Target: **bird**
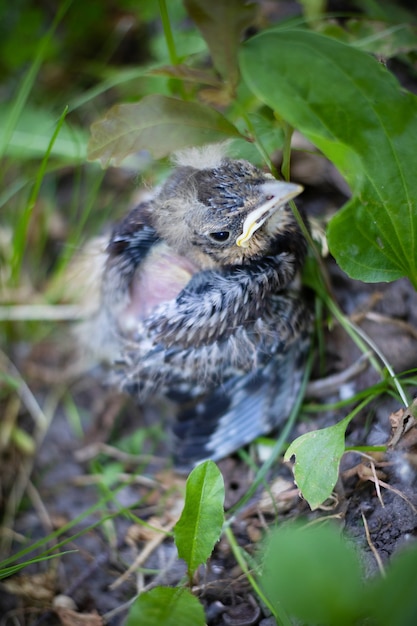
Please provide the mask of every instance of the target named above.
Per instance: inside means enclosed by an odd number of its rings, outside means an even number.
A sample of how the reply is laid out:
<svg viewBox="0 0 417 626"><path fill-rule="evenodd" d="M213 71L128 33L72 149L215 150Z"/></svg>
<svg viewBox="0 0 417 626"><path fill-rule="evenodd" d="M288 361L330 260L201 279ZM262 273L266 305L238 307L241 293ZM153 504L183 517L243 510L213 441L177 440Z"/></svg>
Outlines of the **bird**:
<svg viewBox="0 0 417 626"><path fill-rule="evenodd" d="M164 397L173 409L169 426L172 454L178 471L188 471L206 459L217 461L274 430L287 419L299 392L309 345L312 320L311 309L300 285L299 275L307 253L306 238L288 203L303 191L300 185L279 180L246 160L226 157L224 145L210 144L201 148L189 148L176 153L173 170L164 183L146 197L115 225L108 242L101 287L100 340L111 342L116 348L111 366L113 383L141 404Z"/></svg>

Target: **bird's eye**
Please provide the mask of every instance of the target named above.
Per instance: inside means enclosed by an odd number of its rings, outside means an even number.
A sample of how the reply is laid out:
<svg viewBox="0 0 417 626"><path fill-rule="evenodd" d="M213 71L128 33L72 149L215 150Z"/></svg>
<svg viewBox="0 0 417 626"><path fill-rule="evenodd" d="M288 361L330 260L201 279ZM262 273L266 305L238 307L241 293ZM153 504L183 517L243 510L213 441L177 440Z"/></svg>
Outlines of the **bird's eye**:
<svg viewBox="0 0 417 626"><path fill-rule="evenodd" d="M214 232L209 235L213 240L219 243L220 243L224 242L228 240L230 236L230 232L228 231L220 231L218 232Z"/></svg>

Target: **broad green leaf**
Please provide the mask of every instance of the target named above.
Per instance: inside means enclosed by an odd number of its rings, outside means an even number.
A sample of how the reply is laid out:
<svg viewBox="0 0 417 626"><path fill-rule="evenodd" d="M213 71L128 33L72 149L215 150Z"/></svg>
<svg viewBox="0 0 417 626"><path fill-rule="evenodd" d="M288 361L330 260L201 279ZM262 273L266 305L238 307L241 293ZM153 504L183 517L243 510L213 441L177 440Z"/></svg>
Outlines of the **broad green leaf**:
<svg viewBox="0 0 417 626"><path fill-rule="evenodd" d="M328 232L330 249L340 266L354 278L371 282L392 280L406 275L417 287L417 189L415 139L417 135L417 98L400 87L397 81L376 59L357 49L316 33L299 30L277 30L264 33L246 42L242 48L241 67L244 78L254 93L312 141L336 166L349 183L353 197L331 221Z"/></svg>
<svg viewBox="0 0 417 626"><path fill-rule="evenodd" d="M372 581L368 596L368 604L371 613L376 619L377 626L409 626L417 623L417 598L416 594L417 582L417 548L416 544L407 546L407 549L394 556L387 570L386 577Z"/></svg>
<svg viewBox="0 0 417 626"><path fill-rule="evenodd" d="M150 591L142 594L137 598L130 608L128 617L125 626L205 626L206 622L203 608L199 601L186 589L182 588L160 587L156 587Z"/></svg>
<svg viewBox="0 0 417 626"><path fill-rule="evenodd" d="M112 163L118 164L127 156L141 150L147 150L156 158L164 157L176 150L193 145L201 145L240 136L239 131L222 115L213 109L200 103L179 100L175 98L159 95L147 95L138 103L117 105L110 109L104 117L93 124L91 128L92 133L88 148L88 160L99 159L104 167Z"/></svg>
<svg viewBox="0 0 417 626"><path fill-rule="evenodd" d="M5 148L6 155L26 160L42 158L46 152L56 127L59 117L49 111L36 108L26 105L20 116ZM72 163L84 162L86 158L86 150L88 138L88 134L80 128L73 128L65 121L53 144L51 151L51 157L59 158ZM0 105L0 143L3 143L5 130L11 111L10 105Z"/></svg>
<svg viewBox="0 0 417 626"><path fill-rule="evenodd" d="M202 0L183 0L187 11L201 32L209 48L215 67L224 79L231 85L232 89L237 85L239 73L238 68L238 46L241 40L244 29L254 23L256 16L256 3L247 4L246 0Z"/></svg>
<svg viewBox="0 0 417 626"><path fill-rule="evenodd" d="M192 577L197 568L207 560L213 550L215 543L219 540L224 520L224 484L222 475L214 462L208 461L198 466L192 471L187 480L186 486L185 505L180 518L174 528L174 536L179 556L186 561L190 577Z"/></svg>
<svg viewBox="0 0 417 626"><path fill-rule="evenodd" d="M261 585L272 604L279 610L283 608L289 615L294 616L304 624L320 624L328 626L343 626L359 624L358 617L362 615L362 578L359 562L354 548L345 542L336 526L327 524L318 526L304 527L297 525L282 526L273 531L265 547L265 557L261 579Z"/></svg>
<svg viewBox="0 0 417 626"><path fill-rule="evenodd" d="M294 454L296 458L294 469L295 482L308 502L312 510L316 509L330 496L338 478L340 460L345 450L345 433L348 423L353 418L349 415L341 421L333 426L306 433L293 441L287 450L283 460L289 461Z"/></svg>

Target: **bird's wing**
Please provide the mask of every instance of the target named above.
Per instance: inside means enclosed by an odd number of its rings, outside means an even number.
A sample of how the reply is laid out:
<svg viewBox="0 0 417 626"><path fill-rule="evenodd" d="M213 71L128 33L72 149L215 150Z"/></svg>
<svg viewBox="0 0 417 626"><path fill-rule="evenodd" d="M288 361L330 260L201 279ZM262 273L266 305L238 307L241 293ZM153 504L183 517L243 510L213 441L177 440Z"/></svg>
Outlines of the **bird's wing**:
<svg viewBox="0 0 417 626"><path fill-rule="evenodd" d="M305 335L309 334L311 323L310 307L300 293L288 291L270 298L268 310L264 307L263 314L253 322L246 325L236 325L231 322L225 334L218 332L220 327L215 327L209 342L186 347L176 346L168 347L163 343L155 343L153 336L148 334L145 328L143 335L125 342L123 354L115 369L115 380L122 389L136 396L141 403L153 395L176 395L173 399L180 405L200 395L224 386L235 374L241 377L261 370L274 355L283 355ZM194 322L195 316L190 311L184 329L191 343L198 331ZM180 397L177 391L185 389L185 398Z"/></svg>
<svg viewBox="0 0 417 626"><path fill-rule="evenodd" d="M121 221L116 225L112 233L108 246L108 252L110 261L121 265L120 272L125 268L129 268L129 275L131 275L138 265L144 258L147 254L152 246L159 240L159 237L154 229L149 223L149 216L151 209L151 202L143 202L134 209Z"/></svg>
<svg viewBox="0 0 417 626"><path fill-rule="evenodd" d="M266 364L252 372L232 377L221 385L216 390L180 411L173 428L175 459L178 467L185 470L206 459L217 460L224 457L281 425L287 419L299 392L303 373L303 365L309 343L306 335L300 340L295 342L284 352L270 358Z"/></svg>
<svg viewBox="0 0 417 626"><path fill-rule="evenodd" d="M230 329L249 322L257 318L271 294L289 286L294 277L295 267L293 255L285 253L276 256L266 257L260 261L242 266L224 268L220 271L207 270L195 274L176 299L158 308L145 324L155 343L161 343L167 347L178 346L185 348L190 346L197 347L213 340L213 336L218 340L230 333Z"/></svg>
<svg viewBox="0 0 417 626"><path fill-rule="evenodd" d="M86 349L98 359L107 362L112 362L119 359L123 350L122 328L124 316L131 300L131 287L133 278L138 267L146 257L154 244L160 239L149 223L150 202L142 202L115 226L107 246L101 286L101 306L94 316L85 322L82 326L79 335Z"/></svg>

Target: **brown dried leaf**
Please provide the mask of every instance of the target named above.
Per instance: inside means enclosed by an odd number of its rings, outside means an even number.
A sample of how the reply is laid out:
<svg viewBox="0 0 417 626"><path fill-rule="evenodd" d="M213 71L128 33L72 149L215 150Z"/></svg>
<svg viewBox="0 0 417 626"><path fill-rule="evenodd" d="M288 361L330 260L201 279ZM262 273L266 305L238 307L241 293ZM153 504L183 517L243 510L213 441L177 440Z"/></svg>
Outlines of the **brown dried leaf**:
<svg viewBox="0 0 417 626"><path fill-rule="evenodd" d="M162 520L154 516L147 521L147 525L135 524L129 527L127 531L125 541L131 545L141 541L150 541L156 537L160 537L161 533L166 533Z"/></svg>
<svg viewBox="0 0 417 626"><path fill-rule="evenodd" d="M96 613L88 613L82 614L69 609L59 607L55 608L55 612L58 616L63 626L103 626L103 620L101 616Z"/></svg>
<svg viewBox="0 0 417 626"><path fill-rule="evenodd" d="M219 88L215 87L210 87L204 88L199 91L199 97L202 102L211 106L220 107L226 107L230 104L234 97L229 91L228 89L223 86Z"/></svg>
<svg viewBox="0 0 417 626"><path fill-rule="evenodd" d="M387 444L388 449L409 449L417 445L417 421L416 417L417 411L417 398L413 400L411 405L405 409L401 409L391 414L389 417L392 429L390 438Z"/></svg>
<svg viewBox="0 0 417 626"><path fill-rule="evenodd" d="M285 512L291 509L294 503L299 497L299 490L294 488L294 482L286 480L279 476L271 485L268 490L263 492L259 501L257 504L257 508L263 513L268 513L272 514Z"/></svg>
<svg viewBox="0 0 417 626"><path fill-rule="evenodd" d="M55 594L56 575L56 571L53 569L46 572L29 575L24 574L13 576L2 582L3 587L10 593L24 598L28 603L32 603L38 606L44 606L50 604Z"/></svg>

